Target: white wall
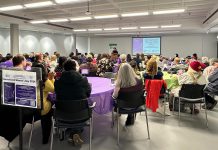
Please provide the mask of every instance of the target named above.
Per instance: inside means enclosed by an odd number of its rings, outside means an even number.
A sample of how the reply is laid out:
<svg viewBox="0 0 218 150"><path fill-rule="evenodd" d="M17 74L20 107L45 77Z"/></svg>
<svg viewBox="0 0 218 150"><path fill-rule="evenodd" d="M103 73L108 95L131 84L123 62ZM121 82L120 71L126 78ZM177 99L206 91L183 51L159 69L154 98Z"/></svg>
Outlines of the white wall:
<svg viewBox="0 0 218 150"><path fill-rule="evenodd" d="M217 56L217 41L216 34L193 34L189 35L174 35L162 36L161 39L161 51L162 55L169 57L175 56L175 53L181 54L179 55L183 57L196 53L200 56L204 56L213 57ZM98 53L108 53L109 51L109 44L118 44L118 47L119 53L132 53L132 38L130 37L114 37L116 38L108 37L95 37L91 38L91 52Z"/></svg>
<svg viewBox="0 0 218 150"><path fill-rule="evenodd" d="M20 31L20 35L19 37L20 41L19 50L20 53L29 53L34 51L35 52L48 52L49 54L53 54L54 51L57 51L63 55L64 55L68 56L70 52L72 52L75 48L74 43L75 45L73 36L60 34L53 34L38 32L24 31ZM10 41L9 30L7 29L0 29L0 54L1 52L4 56L5 54L10 52Z"/></svg>
<svg viewBox="0 0 218 150"><path fill-rule="evenodd" d="M218 56L218 49L217 45L218 41L217 39L217 35L216 34L212 36L204 36L203 39L202 46L203 44L202 48L203 46L203 56L209 56L213 57Z"/></svg>
<svg viewBox="0 0 218 150"><path fill-rule="evenodd" d="M162 55L169 57L173 56L176 53L180 54L183 57L196 53L200 56L204 56L213 57L217 56L217 39L216 34L192 34L190 35L176 35L162 36L161 43ZM52 55L54 51L57 51L64 55L68 56L70 52L74 50L74 40L75 40L72 36L66 35L56 34L52 34L37 32L24 31L20 31L20 53L29 53L33 51L38 52L48 52ZM119 53L132 53L132 37L91 37L90 42L90 51L94 53L109 53L111 52L109 44L117 44L117 48L119 51ZM0 29L0 53L4 55L10 52L10 42L9 29ZM88 37L76 37L76 48L80 51L78 52L84 53L88 51Z"/></svg>
<svg viewBox="0 0 218 150"><path fill-rule="evenodd" d="M2 31L0 28L0 53L4 56L11 51L9 50L10 48L10 38L9 31L7 30L2 29Z"/></svg>
<svg viewBox="0 0 218 150"><path fill-rule="evenodd" d="M131 53L132 47L132 38L128 37L115 37L111 38L103 37L96 37L91 38L91 40L90 51L94 53L111 53L111 51L109 45L110 44L117 44L117 49L118 49L120 54L123 53Z"/></svg>
<svg viewBox="0 0 218 150"><path fill-rule="evenodd" d="M44 53L47 52L50 54L52 54L56 51L57 51L63 55L69 55L69 53L73 51L74 47L74 41L73 43L74 38L72 36L59 34L53 34L36 32L22 31L20 33L20 53L29 53L33 51L39 51Z"/></svg>
<svg viewBox="0 0 218 150"><path fill-rule="evenodd" d="M214 34L198 34L194 35L188 35L170 36L163 36L161 40L161 44L162 54L165 56L172 56L176 53L180 54L183 57L196 53L200 56L205 56L212 57L217 56L217 48L216 35Z"/></svg>
<svg viewBox="0 0 218 150"><path fill-rule="evenodd" d="M76 37L76 50L77 48L79 53L83 53L83 54L88 52L88 37Z"/></svg>

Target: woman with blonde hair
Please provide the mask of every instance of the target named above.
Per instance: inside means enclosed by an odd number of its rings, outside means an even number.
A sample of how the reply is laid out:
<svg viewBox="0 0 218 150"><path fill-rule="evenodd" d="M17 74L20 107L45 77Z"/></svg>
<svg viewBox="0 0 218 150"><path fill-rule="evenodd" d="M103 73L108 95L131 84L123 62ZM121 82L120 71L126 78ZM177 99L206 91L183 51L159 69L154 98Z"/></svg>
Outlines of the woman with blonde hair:
<svg viewBox="0 0 218 150"><path fill-rule="evenodd" d="M52 55L51 57L50 66L50 71L53 72L54 72L54 71L58 64L57 61L57 56L56 55Z"/></svg>
<svg viewBox="0 0 218 150"><path fill-rule="evenodd" d="M154 76L156 76L158 71L157 58L157 56L153 55L149 60L147 63L146 67L146 71L144 75L143 74L144 78L145 79L154 79Z"/></svg>
<svg viewBox="0 0 218 150"><path fill-rule="evenodd" d="M128 61L126 60L127 58L126 54L122 54L120 55L121 63L124 63Z"/></svg>
<svg viewBox="0 0 218 150"><path fill-rule="evenodd" d="M142 81L139 76L137 76L133 68L127 63L122 63L119 69L117 79L115 86L115 88L112 96L115 100L119 95L119 91L125 92L134 91L138 91L143 89L143 85ZM126 121L126 126L135 124L134 123L134 118L133 114L129 114Z"/></svg>

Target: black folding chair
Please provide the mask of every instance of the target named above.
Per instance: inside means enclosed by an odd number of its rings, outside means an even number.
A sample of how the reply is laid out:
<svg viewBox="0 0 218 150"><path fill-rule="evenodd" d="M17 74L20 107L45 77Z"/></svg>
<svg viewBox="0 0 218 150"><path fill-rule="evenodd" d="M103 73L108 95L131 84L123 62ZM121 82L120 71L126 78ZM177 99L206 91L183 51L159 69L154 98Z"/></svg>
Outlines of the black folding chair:
<svg viewBox="0 0 218 150"><path fill-rule="evenodd" d="M180 104L181 102L186 103L192 104L193 105L193 109L192 112L194 112L194 104L200 104L204 103L206 107L206 104L206 103L203 90L204 90L205 86L206 85L192 84L183 84L181 90L179 92L179 105L178 103L179 111L179 121L181 116L180 113ZM208 127L207 109L208 108L205 107L206 126Z"/></svg>
<svg viewBox="0 0 218 150"><path fill-rule="evenodd" d="M105 72L103 76L105 78L110 78L108 79L115 78L115 73L111 72Z"/></svg>
<svg viewBox="0 0 218 150"><path fill-rule="evenodd" d="M163 102L164 108L164 114L162 115L165 122L166 110L166 104L167 100L169 103L169 90L168 92L167 88L165 88L164 84L164 80L160 80L154 79L151 80L151 79L146 79L145 82L146 85L146 83L151 85L154 84L154 85L158 83L158 82L161 83L162 83L162 88L161 86L159 100L161 100ZM145 90L145 94L146 96L149 91L146 90L146 87ZM146 80L147 80L149 81L147 83Z"/></svg>
<svg viewBox="0 0 218 150"><path fill-rule="evenodd" d="M119 115L122 114L134 114L139 113L144 111L145 112L147 128L148 139L150 139L150 135L148 121L147 112L145 104L144 90L143 89L138 91L119 92L119 95L117 99L116 100L116 104L115 108L117 112L117 143L119 146ZM112 128L114 125L114 114L112 110Z"/></svg>
<svg viewBox="0 0 218 150"><path fill-rule="evenodd" d="M67 129L65 128L76 129L82 129L86 126L89 126L90 135L89 146L89 150L91 150L93 129L93 119L92 110L95 106L96 103L92 103L94 104L91 106L88 105L88 101L87 99L83 99L81 100L62 100L56 102L55 105L53 121L52 125L51 140L50 150L52 150L53 146L53 139L54 131L54 127L57 127L58 131L61 129ZM87 122L90 121L90 123Z"/></svg>

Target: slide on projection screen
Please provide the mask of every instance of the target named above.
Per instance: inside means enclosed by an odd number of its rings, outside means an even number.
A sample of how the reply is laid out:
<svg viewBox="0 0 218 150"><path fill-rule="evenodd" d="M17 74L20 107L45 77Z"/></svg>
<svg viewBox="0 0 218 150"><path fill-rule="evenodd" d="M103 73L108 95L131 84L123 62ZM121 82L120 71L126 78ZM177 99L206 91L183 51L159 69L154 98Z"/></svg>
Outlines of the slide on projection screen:
<svg viewBox="0 0 218 150"><path fill-rule="evenodd" d="M140 54L143 53L146 55L160 55L161 51L161 38L159 37L133 37L132 40L132 54L134 55L138 53Z"/></svg>

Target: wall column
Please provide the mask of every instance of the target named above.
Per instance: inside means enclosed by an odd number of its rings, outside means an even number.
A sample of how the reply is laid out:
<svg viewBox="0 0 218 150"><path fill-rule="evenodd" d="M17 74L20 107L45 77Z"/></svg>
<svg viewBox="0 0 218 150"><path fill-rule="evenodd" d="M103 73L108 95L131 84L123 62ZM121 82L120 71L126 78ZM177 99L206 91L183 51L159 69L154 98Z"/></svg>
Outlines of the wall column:
<svg viewBox="0 0 218 150"><path fill-rule="evenodd" d="M19 25L17 24L10 24L10 53L13 55L19 54Z"/></svg>
<svg viewBox="0 0 218 150"><path fill-rule="evenodd" d="M88 53L92 52L91 51L91 39L89 35L88 40Z"/></svg>
<svg viewBox="0 0 218 150"><path fill-rule="evenodd" d="M75 55L76 53L76 34L72 34L72 50L74 53Z"/></svg>

